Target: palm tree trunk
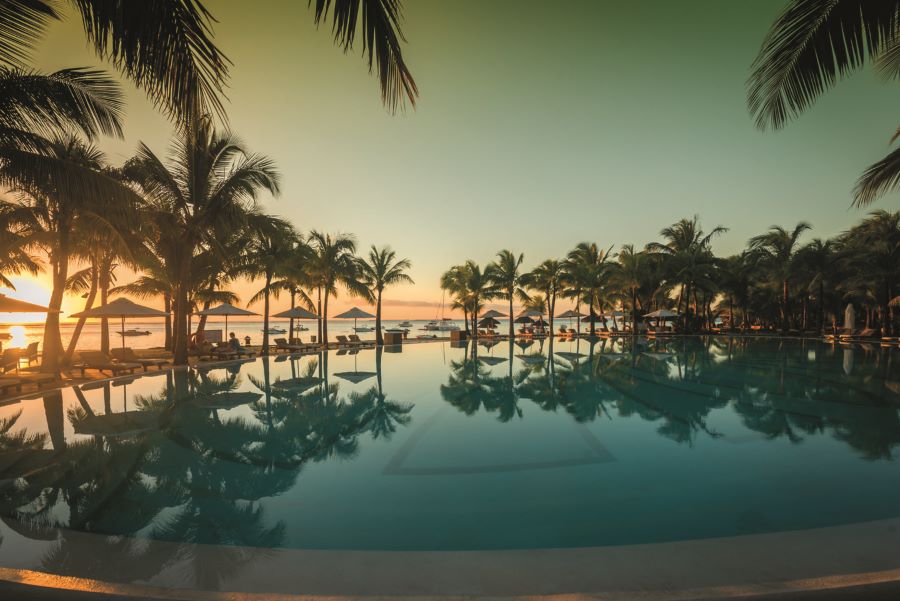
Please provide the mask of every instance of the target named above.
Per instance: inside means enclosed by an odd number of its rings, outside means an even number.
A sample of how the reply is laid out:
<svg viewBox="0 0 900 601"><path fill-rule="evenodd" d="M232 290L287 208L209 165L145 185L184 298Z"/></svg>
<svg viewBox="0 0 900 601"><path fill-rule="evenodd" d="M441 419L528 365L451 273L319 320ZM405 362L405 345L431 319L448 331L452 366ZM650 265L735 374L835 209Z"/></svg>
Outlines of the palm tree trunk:
<svg viewBox="0 0 900 601"><path fill-rule="evenodd" d="M824 283L820 278L819 285L819 300L818 307L819 311L818 322L818 331L819 335L823 335L825 327L825 310L824 287Z"/></svg>
<svg viewBox="0 0 900 601"><path fill-rule="evenodd" d="M111 281L112 257L105 257L100 261L99 272L99 278L100 300L101 306L107 304L109 291ZM108 319L102 317L101 322L101 351L108 354L110 350L110 342L109 337L110 333Z"/></svg>
<svg viewBox="0 0 900 601"><path fill-rule="evenodd" d="M637 336L637 296L636 287L632 285L631 289L631 293L632 301L631 305L632 311L632 336Z"/></svg>
<svg viewBox="0 0 900 601"><path fill-rule="evenodd" d="M322 297L321 293L322 291L322 287L318 285L317 290L317 310L318 316L317 328L318 340L321 345L323 340L322 335Z"/></svg>
<svg viewBox="0 0 900 601"><path fill-rule="evenodd" d="M200 317L196 330L196 336L199 340L205 332L205 326L207 322L208 316L203 313ZM204 301L202 311L206 312L210 307L211 302L208 300ZM227 331L222 339L227 341Z"/></svg>
<svg viewBox="0 0 900 601"><path fill-rule="evenodd" d="M189 301L188 297L191 285L190 276L191 261L189 256L183 256L179 258L178 273L178 284L175 294L174 344L173 363L177 365L188 365L188 340L189 336L188 327Z"/></svg>
<svg viewBox="0 0 900 601"><path fill-rule="evenodd" d="M68 233L69 229L67 224L62 224L59 233L59 243L56 252L51 254L51 261L53 277L50 301L48 306L49 310L45 323L43 342L43 352L41 366L41 371L47 373L57 373L63 353L60 331L60 312L68 273L69 251Z"/></svg>
<svg viewBox="0 0 900 601"><path fill-rule="evenodd" d="M172 349L172 317L171 313L172 309L172 303L170 294L167 293L163 295L164 307L164 311L166 315L164 322L165 333L164 348L170 352Z"/></svg>
<svg viewBox="0 0 900 601"><path fill-rule="evenodd" d="M511 341L514 337L515 331L514 325L513 308L513 292L514 291L510 290L509 295L509 338Z"/></svg>
<svg viewBox="0 0 900 601"><path fill-rule="evenodd" d="M321 341L326 345L328 344L327 321L328 303L329 295L327 291L324 296L324 300L321 326L322 330L322 336Z"/></svg>
<svg viewBox="0 0 900 601"><path fill-rule="evenodd" d="M288 342L293 344L294 336L294 331L295 321L292 316L289 321L289 335ZM296 290L292 287L290 291L290 297L291 303L290 308L293 310L296 306Z"/></svg>
<svg viewBox="0 0 900 601"><path fill-rule="evenodd" d="M377 288L376 313L376 318L375 322L376 332L376 344L379 348L383 343L383 338L381 326L382 300L382 288Z"/></svg>
<svg viewBox="0 0 900 601"><path fill-rule="evenodd" d="M270 295L271 280L273 275L271 271L267 271L265 277L264 300L264 325L263 332L262 355L269 355L269 331Z"/></svg>
<svg viewBox="0 0 900 601"><path fill-rule="evenodd" d="M468 311L465 307L463 308L464 316L465 331L468 335L470 332L470 326L468 314Z"/></svg>
<svg viewBox="0 0 900 601"><path fill-rule="evenodd" d="M98 272L96 259L92 257L91 276L91 282L89 291L84 306L84 311L90 310L92 307L97 294L98 286ZM65 355L66 362L70 363L74 354L78 339L86 321L87 317L80 317L77 322L73 331L72 337L69 342Z"/></svg>
<svg viewBox="0 0 900 601"><path fill-rule="evenodd" d="M782 333L786 334L789 328L789 308L788 304L789 298L789 283L787 279L783 279L783 290L782 309L783 313L782 318Z"/></svg>

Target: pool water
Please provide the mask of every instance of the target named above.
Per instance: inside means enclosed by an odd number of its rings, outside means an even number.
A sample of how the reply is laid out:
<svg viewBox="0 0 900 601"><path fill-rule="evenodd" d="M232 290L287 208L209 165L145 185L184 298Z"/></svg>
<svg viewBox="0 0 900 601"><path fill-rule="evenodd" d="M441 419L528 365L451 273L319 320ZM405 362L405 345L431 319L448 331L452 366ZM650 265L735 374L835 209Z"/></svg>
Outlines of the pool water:
<svg viewBox="0 0 900 601"><path fill-rule="evenodd" d="M900 439L900 372L897 351L870 346L832 346L813 341L701 337L662 341L544 341L455 346L445 342L254 361L144 376L52 392L0 406L0 517L25 539L46 540L68 530L107 535L114 541L150 540L272 548L382 550L483 550L604 546L730 536L846 524L900 515L900 467L894 459Z"/></svg>

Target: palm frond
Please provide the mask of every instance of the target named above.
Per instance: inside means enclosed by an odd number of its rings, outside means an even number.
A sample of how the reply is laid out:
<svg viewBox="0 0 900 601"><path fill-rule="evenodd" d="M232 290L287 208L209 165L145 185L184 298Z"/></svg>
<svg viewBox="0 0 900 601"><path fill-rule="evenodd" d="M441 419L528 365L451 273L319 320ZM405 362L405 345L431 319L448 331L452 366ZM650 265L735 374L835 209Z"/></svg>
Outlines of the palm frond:
<svg viewBox="0 0 900 601"><path fill-rule="evenodd" d="M807 108L826 90L847 74L887 48L892 48L898 25L898 0L792 0L771 28L753 65L753 71L748 83L748 105L760 128L771 127L778 128Z"/></svg>
<svg viewBox="0 0 900 601"><path fill-rule="evenodd" d="M872 165L860 176L855 187L853 205L857 207L864 207L869 205L884 193L897 187L900 182L900 149L896 149L880 160Z"/></svg>
<svg viewBox="0 0 900 601"><path fill-rule="evenodd" d="M12 128L34 132L49 137L61 135L74 127L91 139L100 134L121 137L124 103L118 83L100 70L84 68L67 69L48 74L27 70L0 68L0 127Z"/></svg>
<svg viewBox="0 0 900 601"><path fill-rule="evenodd" d="M230 61L213 43L211 25L214 19L198 0L157 0L152 2L112 0L71 0L81 14L86 34L100 57L110 61L148 94L152 101L176 118L183 118L190 113L211 110L224 120L226 116L222 102Z"/></svg>
<svg viewBox="0 0 900 601"><path fill-rule="evenodd" d="M367 57L370 72L376 68L380 84L382 101L393 112L406 100L414 107L418 93L418 89L402 55L401 42L406 42L400 27L402 6L399 0L315 0L315 24L319 24L331 14L332 18L332 30L335 41L346 52L352 49L359 30L363 39L363 52Z"/></svg>
<svg viewBox="0 0 900 601"><path fill-rule="evenodd" d="M20 66L26 63L30 56L35 44L42 36L43 32L50 20L58 18L55 8L55 2L42 0L1 0L0 5L0 63L12 66Z"/></svg>

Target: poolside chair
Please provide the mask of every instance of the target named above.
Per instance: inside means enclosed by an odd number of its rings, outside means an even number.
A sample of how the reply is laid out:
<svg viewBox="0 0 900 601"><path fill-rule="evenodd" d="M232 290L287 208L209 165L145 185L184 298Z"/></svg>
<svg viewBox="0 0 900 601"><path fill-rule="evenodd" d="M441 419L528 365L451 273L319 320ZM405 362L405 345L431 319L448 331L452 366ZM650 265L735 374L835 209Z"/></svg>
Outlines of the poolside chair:
<svg viewBox="0 0 900 601"><path fill-rule="evenodd" d="M351 334L349 337L349 342L354 345L358 347L362 347L373 346L375 345L374 341L365 341L359 338L359 336L355 334Z"/></svg>
<svg viewBox="0 0 900 601"><path fill-rule="evenodd" d="M289 353L299 349L295 348L295 346L288 343L286 338L274 338L275 347L274 348L274 352L276 353L280 351L285 353Z"/></svg>
<svg viewBox="0 0 900 601"><path fill-rule="evenodd" d="M346 335L336 335L336 343L338 347L347 347L352 346L349 340Z"/></svg>
<svg viewBox="0 0 900 601"><path fill-rule="evenodd" d="M26 360L28 365L30 366L32 362L38 362L38 352L39 342L32 342L27 346L25 350L21 352L20 356L20 360Z"/></svg>
<svg viewBox="0 0 900 601"><path fill-rule="evenodd" d="M143 367L140 363L124 362L118 361L106 354L100 351L80 351L81 362L73 365L73 368L79 369L83 378L87 369L95 369L101 372L108 371L114 376L118 375L125 372L134 373L134 371Z"/></svg>
<svg viewBox="0 0 900 601"><path fill-rule="evenodd" d="M137 355L131 347L111 349L110 353L113 359L125 363L140 363L146 373L151 366L160 370L171 362L167 360L158 358L142 358Z"/></svg>

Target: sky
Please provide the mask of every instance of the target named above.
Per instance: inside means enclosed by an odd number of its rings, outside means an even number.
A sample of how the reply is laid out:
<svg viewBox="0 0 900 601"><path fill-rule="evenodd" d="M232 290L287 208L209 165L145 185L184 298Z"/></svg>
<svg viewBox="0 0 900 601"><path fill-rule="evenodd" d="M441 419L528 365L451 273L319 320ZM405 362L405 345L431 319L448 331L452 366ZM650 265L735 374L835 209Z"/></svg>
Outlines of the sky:
<svg viewBox="0 0 900 601"><path fill-rule="evenodd" d="M581 240L605 246L654 241L664 226L697 213L707 229L721 224L730 230L713 243L717 254L737 252L748 239L774 224L791 226L804 219L814 226L808 238L834 236L866 214L850 206L850 192L861 170L888 152L900 90L883 82L869 69L853 74L780 132L758 131L746 107L746 81L762 40L786 1L655 1L407 0L404 7L405 56L421 92L417 107L393 116L381 105L377 83L358 51L345 54L333 45L329 29L316 29L306 2L211 0L203 2L217 19L215 41L233 62L227 100L229 125L253 151L274 157L283 176L283 194L261 201L267 210L290 219L298 229L354 233L361 249L388 244L413 263L414 284L387 290L385 318L435 318L441 300L438 276L451 265L473 259L485 265L502 247L525 254L526 267L564 254ZM131 157L139 140L164 154L173 128L127 81L126 139L99 142L114 164ZM101 64L87 47L78 21L71 14L67 22L54 25L36 53L34 63L42 70ZM233 288L246 301L260 286L240 281ZM342 295L334 304L334 313L362 302ZM897 196L890 194L872 208L896 209ZM72 298L64 308L76 311L81 303Z"/></svg>

